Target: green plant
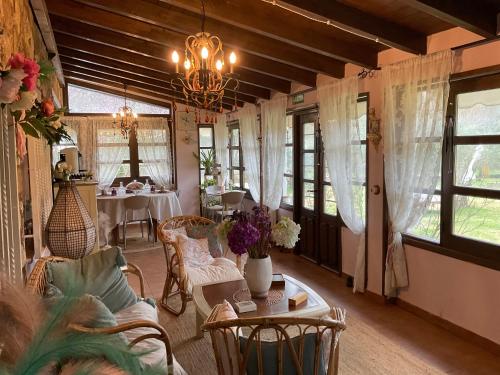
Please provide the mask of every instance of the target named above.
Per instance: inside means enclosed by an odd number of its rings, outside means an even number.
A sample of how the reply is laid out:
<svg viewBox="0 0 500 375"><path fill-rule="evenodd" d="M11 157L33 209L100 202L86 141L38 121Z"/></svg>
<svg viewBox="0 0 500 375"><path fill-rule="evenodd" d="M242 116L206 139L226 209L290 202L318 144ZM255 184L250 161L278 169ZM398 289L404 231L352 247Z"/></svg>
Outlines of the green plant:
<svg viewBox="0 0 500 375"><path fill-rule="evenodd" d="M214 151L211 149L207 151L203 150L200 152L200 156L193 152L193 156L199 161L201 165L205 170L205 174L211 174L215 166L215 155Z"/></svg>

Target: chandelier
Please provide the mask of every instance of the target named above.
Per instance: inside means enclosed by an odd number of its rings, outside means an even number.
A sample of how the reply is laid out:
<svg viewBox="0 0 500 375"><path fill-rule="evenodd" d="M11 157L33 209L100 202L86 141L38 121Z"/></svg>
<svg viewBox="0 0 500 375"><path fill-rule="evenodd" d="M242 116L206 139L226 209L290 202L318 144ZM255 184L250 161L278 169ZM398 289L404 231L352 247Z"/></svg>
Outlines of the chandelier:
<svg viewBox="0 0 500 375"><path fill-rule="evenodd" d="M139 125L138 120L137 121L138 116L127 104L127 86L128 85L124 84L124 106L119 108L118 112L112 114L113 119L113 128L119 128L122 135L127 140L130 131L137 129Z"/></svg>
<svg viewBox="0 0 500 375"><path fill-rule="evenodd" d="M180 57L178 52L174 50L171 57L176 69L175 78L172 79L171 84L174 89L182 88L183 93L187 101L191 101L198 107L206 109L218 109L222 112L222 99L226 88L236 91L239 86L239 82L233 72L233 68L236 62L236 56L235 52L231 52L229 56L229 72L224 72L225 68L225 59L222 42L220 38L205 31L205 11L204 0L201 0L202 12L201 32L187 37L185 41L185 49L183 66L185 72L179 73L179 63Z"/></svg>

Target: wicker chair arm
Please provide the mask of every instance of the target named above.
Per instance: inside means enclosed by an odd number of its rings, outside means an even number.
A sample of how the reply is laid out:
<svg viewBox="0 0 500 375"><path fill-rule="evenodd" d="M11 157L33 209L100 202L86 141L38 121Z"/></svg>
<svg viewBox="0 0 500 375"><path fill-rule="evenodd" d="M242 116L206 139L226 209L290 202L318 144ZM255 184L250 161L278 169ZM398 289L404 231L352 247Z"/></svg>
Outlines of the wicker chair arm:
<svg viewBox="0 0 500 375"><path fill-rule="evenodd" d="M145 294L144 279L143 274L141 270L136 264L128 262L126 266L122 267L121 268L122 272L126 274L129 273L136 275L139 279L140 285L140 293L142 298L145 298Z"/></svg>
<svg viewBox="0 0 500 375"><path fill-rule="evenodd" d="M152 333L140 336L131 342L129 345L131 347L144 340L152 338L160 340L164 343L165 347L168 368L173 369L173 354L169 336L165 329L157 323L149 320L135 320L130 322L111 327L95 328L88 327L78 324L73 323L69 325L69 328L79 332L93 334L114 334L138 328L152 328L159 332L155 333Z"/></svg>
<svg viewBox="0 0 500 375"><path fill-rule="evenodd" d="M41 258L37 261L32 271L29 276L27 281L25 287L27 291L34 294L43 295L47 284L46 271L46 264L52 262L63 262L67 259L61 257L49 256L50 257Z"/></svg>

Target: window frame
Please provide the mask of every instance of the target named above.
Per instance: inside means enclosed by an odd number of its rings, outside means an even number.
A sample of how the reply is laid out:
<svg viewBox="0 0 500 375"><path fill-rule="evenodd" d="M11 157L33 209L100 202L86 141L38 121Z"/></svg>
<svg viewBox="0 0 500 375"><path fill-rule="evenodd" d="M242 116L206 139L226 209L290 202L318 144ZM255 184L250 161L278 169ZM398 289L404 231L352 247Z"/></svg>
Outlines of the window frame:
<svg viewBox="0 0 500 375"><path fill-rule="evenodd" d="M295 142L296 138L295 133L295 116L294 112L287 112L286 116L292 116L291 124L292 123L291 133L292 131L292 143L285 143L285 168L286 166L286 148L291 146L292 152L292 172L293 173L289 174L284 171L283 178L292 178L293 195L292 204L285 203L283 199L283 194L280 203L280 208L289 211L293 211L294 207L293 203L295 199L295 179L294 175L295 157Z"/></svg>
<svg viewBox="0 0 500 375"><path fill-rule="evenodd" d="M244 171L243 156L241 140L241 134L239 121L235 120L227 124L229 141L228 143L229 161L228 169L229 171L229 177L233 182L233 187L234 185L233 171L237 169L240 173L239 182L240 186L237 187L241 190L250 191L244 187ZM232 151L238 149L239 153L238 167L233 167L233 158ZM234 146L232 143L232 131L236 129L238 130L238 146Z"/></svg>
<svg viewBox="0 0 500 375"><path fill-rule="evenodd" d="M201 157L201 154L202 150L213 150L214 154L216 152L215 145L215 141L214 124L206 123L201 123L197 125L198 137L198 157ZM200 129L202 129L203 128L207 128L211 129L211 133L212 145L211 147L203 147L201 146L200 137ZM201 175L201 171L205 170L201 166L199 160L198 162L198 169L199 183L200 187L203 183L204 179L202 181Z"/></svg>
<svg viewBox="0 0 500 375"><path fill-rule="evenodd" d="M457 115L456 99L458 94L500 88L500 72L496 71L479 77L473 74L464 77L462 73L459 79L450 78L450 89L446 117L446 124L442 155L441 176L441 190L436 190L434 194L441 195L440 239L438 243L406 233L403 236L403 243L490 268L500 270L500 246L490 243L456 235L452 232L453 220L453 196L458 195L496 199L500 199L500 190L488 189L454 185L455 171L455 145L494 144L500 144L500 135L484 135L462 136L456 135L455 127Z"/></svg>

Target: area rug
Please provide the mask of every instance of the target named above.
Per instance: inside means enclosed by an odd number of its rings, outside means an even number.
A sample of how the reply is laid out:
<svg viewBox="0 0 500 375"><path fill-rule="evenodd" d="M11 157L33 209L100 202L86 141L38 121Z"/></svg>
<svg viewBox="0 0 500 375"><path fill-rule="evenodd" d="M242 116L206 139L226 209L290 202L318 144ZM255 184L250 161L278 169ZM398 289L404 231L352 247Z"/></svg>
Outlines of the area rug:
<svg viewBox="0 0 500 375"><path fill-rule="evenodd" d="M407 375L446 374L430 366L417 357L409 353L376 330L356 318L347 316L347 329L343 334L340 340L340 374ZM189 374L217 374L217 370L211 343L207 333L203 339L195 339L195 312L194 303L190 302L184 314L180 317L176 317L161 309L160 316L161 323L166 329L173 343L173 348L175 356Z"/></svg>

